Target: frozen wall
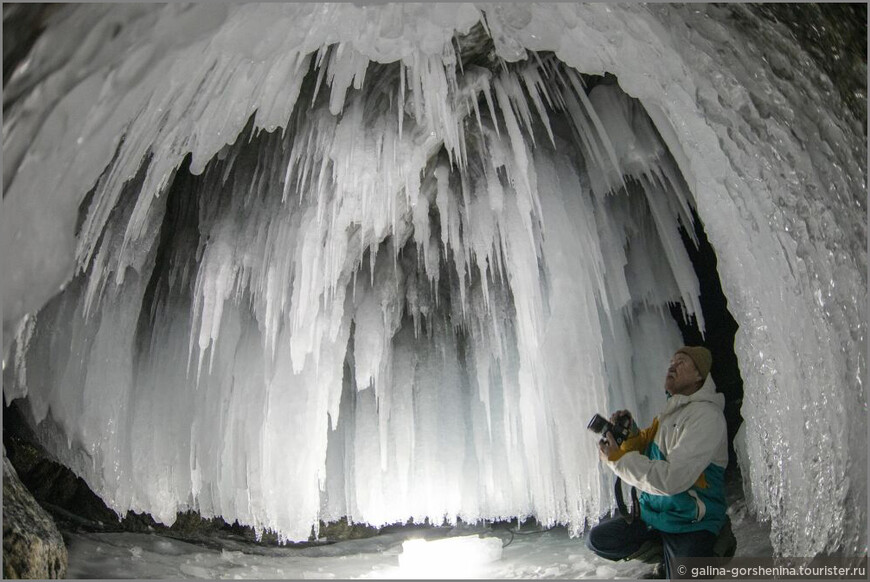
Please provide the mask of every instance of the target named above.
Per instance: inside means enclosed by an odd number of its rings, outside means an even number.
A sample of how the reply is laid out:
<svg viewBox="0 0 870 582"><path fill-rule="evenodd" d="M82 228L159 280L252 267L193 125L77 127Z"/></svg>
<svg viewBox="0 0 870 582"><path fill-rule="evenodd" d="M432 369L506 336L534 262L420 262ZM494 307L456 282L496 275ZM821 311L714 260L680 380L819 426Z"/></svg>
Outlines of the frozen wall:
<svg viewBox="0 0 870 582"><path fill-rule="evenodd" d="M746 456L756 510L772 521L775 550L797 556L838 549L856 553L866 541L866 456L848 452L866 449L866 257L864 137L822 74L799 78L790 67L817 70L780 30L768 25L743 33L754 16L741 8L553 4L539 6L395 5L98 6L71 8L51 25L3 93L12 103L4 123L3 285L6 400L26 395L46 441L116 509L146 510L166 521L188 506L303 539L317 520L343 515L377 524L406 518L467 519L533 514L546 523L567 522L577 531L611 502L584 424L592 413L628 405L646 422L660 405L650 384L679 338L662 310L670 299L697 316L697 284L675 227L695 205L717 254L728 306L740 326L736 348L745 384ZM452 38L481 21L505 67L460 67ZM576 72L615 75L620 85L600 84L587 95Z"/></svg>

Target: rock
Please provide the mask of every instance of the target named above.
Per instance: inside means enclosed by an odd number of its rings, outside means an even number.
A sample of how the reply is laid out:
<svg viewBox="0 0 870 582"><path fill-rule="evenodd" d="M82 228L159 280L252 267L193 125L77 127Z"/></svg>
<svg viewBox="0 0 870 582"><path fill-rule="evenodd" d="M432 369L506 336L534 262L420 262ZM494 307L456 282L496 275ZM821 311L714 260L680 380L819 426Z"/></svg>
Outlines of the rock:
<svg viewBox="0 0 870 582"><path fill-rule="evenodd" d="M41 506L51 514L60 529L94 531L121 530L119 516L113 511L90 489L85 481L51 457L39 443L37 438L25 420L19 406L19 401L15 401L3 410L3 443L5 452L20 481Z"/></svg>
<svg viewBox="0 0 870 582"><path fill-rule="evenodd" d="M3 467L3 578L63 578L66 574L68 562L67 550L62 537L51 517L37 502L20 481L15 470L7 458L4 447Z"/></svg>
<svg viewBox="0 0 870 582"><path fill-rule="evenodd" d="M347 517L343 517L339 520L326 523L320 520L320 528L319 535L321 539L332 541L340 541L367 538L375 536L379 534L380 530L366 524L358 523L348 523Z"/></svg>

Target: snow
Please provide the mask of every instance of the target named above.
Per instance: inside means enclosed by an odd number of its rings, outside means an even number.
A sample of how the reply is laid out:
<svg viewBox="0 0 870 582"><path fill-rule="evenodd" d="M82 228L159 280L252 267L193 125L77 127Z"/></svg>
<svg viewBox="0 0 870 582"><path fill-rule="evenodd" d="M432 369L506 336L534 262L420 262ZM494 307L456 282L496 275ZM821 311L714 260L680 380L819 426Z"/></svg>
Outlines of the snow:
<svg viewBox="0 0 870 582"><path fill-rule="evenodd" d="M745 384L741 457L754 512L771 521L774 552L802 556L838 549L856 552L866 544L866 457L848 452L866 449L866 146L860 129L821 75L783 76L768 63L785 60L816 68L780 29L766 24L752 39L728 21L729 9L755 19L744 7L651 5L244 5L69 6L60 12L3 94L21 96L4 114L3 293L5 400L26 396L43 442L117 511L146 511L167 524L187 508L275 531L285 540L305 540L322 520L345 517L375 525L428 517L436 523L530 516L577 534L613 503L585 422L594 414L628 407L646 424L663 404L659 380L680 336L666 306L675 301L703 327L697 280L676 228L696 209L715 248L728 307L740 326L735 346ZM495 70L460 66L451 37L485 23L501 62ZM580 74L614 74L586 92Z"/></svg>
<svg viewBox="0 0 870 582"><path fill-rule="evenodd" d="M524 528L513 534L505 529L458 524L456 528L432 528L380 534L374 537L300 549L257 546L224 538L209 539L207 544L195 544L154 534L134 533L67 533L70 578L153 578L164 579L187 578L227 579L453 579L529 579L550 578L573 579L636 579L652 570L652 565L636 561L614 562L599 557L586 548L584 538L572 538L564 527L545 530ZM738 544L736 556L770 556L769 528L744 517L745 507L730 512ZM429 562L433 557L445 558L440 563ZM431 546L425 551L419 551L419 545Z"/></svg>

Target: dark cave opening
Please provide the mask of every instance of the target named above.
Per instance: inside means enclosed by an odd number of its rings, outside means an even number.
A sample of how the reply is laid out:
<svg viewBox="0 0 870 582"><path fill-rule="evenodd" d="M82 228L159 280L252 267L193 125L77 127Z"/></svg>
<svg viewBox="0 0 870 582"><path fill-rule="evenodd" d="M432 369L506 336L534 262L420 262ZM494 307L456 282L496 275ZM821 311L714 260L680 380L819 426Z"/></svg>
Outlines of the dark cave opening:
<svg viewBox="0 0 870 582"><path fill-rule="evenodd" d="M734 438L743 420L740 412L743 395L743 382L734 348L735 336L739 326L728 310L728 303L723 291L717 268L716 252L706 236L701 219L692 208L693 230L698 243L696 248L684 224L680 226L680 234L697 276L700 288L700 302L705 323L705 333L701 334L695 317L684 318L680 304L670 304L671 315L676 322L687 345L702 345L708 348L714 357L710 373L718 391L725 396L725 415L728 431L729 473L739 471L733 444Z"/></svg>

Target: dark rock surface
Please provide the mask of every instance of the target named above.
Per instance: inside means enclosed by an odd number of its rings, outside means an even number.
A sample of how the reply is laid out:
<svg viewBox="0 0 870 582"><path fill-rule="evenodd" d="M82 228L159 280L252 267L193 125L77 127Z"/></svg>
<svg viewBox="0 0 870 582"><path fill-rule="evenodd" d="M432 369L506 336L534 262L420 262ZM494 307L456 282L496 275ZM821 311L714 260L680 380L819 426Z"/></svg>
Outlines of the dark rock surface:
<svg viewBox="0 0 870 582"><path fill-rule="evenodd" d="M66 574L68 562L67 550L60 532L50 516L36 501L19 479L4 450L3 469L3 578L62 578Z"/></svg>
<svg viewBox="0 0 870 582"><path fill-rule="evenodd" d="M848 107L860 122L866 134L867 120L867 5L863 3L753 3L746 6L769 21L782 24L788 29L795 40L826 73Z"/></svg>
<svg viewBox="0 0 870 582"><path fill-rule="evenodd" d="M381 530L364 524L348 523L347 518L342 517L339 521L326 523L322 521L320 523L320 538L330 541L337 541L366 538L380 534Z"/></svg>

